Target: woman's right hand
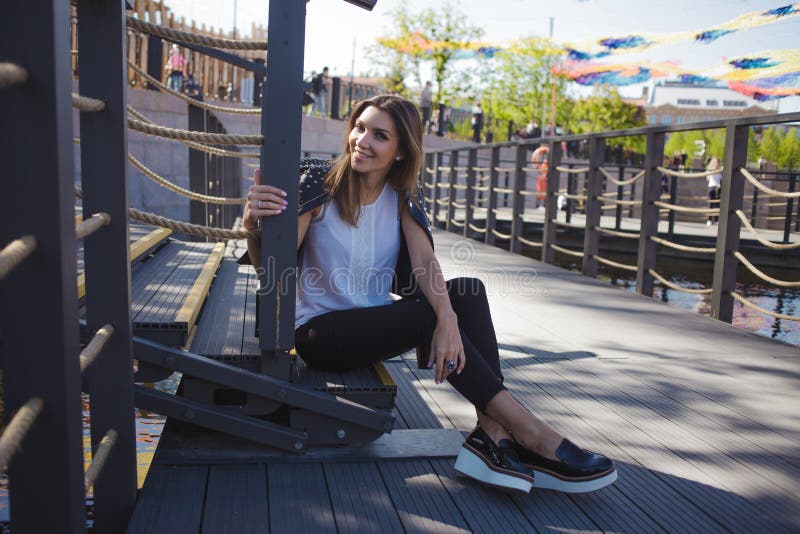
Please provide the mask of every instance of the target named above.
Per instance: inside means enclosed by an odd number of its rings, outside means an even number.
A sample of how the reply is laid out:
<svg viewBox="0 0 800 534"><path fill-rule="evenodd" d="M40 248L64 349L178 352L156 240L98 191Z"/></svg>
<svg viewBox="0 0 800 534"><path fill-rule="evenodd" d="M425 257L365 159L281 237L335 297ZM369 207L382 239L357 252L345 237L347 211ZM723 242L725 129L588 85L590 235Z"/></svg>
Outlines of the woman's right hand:
<svg viewBox="0 0 800 534"><path fill-rule="evenodd" d="M247 197L243 217L243 227L247 230L251 230L257 228L259 218L263 216L271 216L280 214L286 209L287 203L285 199L287 193L271 185L265 185L261 183L261 173L257 169L254 174L254 185L250 187Z"/></svg>

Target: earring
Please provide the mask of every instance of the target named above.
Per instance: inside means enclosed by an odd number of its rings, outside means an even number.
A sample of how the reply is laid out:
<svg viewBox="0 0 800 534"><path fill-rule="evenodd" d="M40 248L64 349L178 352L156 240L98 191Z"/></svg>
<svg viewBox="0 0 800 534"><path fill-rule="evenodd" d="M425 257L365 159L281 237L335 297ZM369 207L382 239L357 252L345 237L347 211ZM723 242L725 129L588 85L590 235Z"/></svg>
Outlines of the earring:
<svg viewBox="0 0 800 534"><path fill-rule="evenodd" d="M395 157L396 162L397 161L399 161L403 158L402 157L398 155L398 156Z"/></svg>

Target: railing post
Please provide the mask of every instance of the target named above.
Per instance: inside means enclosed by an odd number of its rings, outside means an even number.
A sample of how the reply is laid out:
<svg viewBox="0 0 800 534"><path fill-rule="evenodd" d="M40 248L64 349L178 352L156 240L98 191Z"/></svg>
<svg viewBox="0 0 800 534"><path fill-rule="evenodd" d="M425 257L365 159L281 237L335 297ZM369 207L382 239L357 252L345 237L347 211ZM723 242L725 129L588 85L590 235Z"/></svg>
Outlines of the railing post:
<svg viewBox="0 0 800 534"><path fill-rule="evenodd" d="M428 216L431 217L431 224L433 224L434 211L437 197L436 193L438 188L436 184L435 177L436 154L432 153L425 153L423 176L424 177L422 183L423 191L427 190L428 194ZM433 172L429 172L429 169L433 169Z"/></svg>
<svg viewBox="0 0 800 534"><path fill-rule="evenodd" d="M571 223L572 213L574 206L574 200L568 197L573 194L574 196L576 187L574 174L567 172L567 196L565 206L566 204L565 222ZM570 163L566 165L568 169L572 169L574 164ZM555 194L556 198L558 197L558 194Z"/></svg>
<svg viewBox="0 0 800 534"><path fill-rule="evenodd" d="M670 204L677 205L677 190L679 182L677 176L670 176ZM671 209L668 213L668 233L669 239L672 239L674 234L674 227L675 223L676 211ZM659 198L660 196L660 190L659 192Z"/></svg>
<svg viewBox="0 0 800 534"><path fill-rule="evenodd" d="M735 290L738 261L734 255L739 246L741 222L735 212L742 209L745 179L740 169L746 166L747 156L749 127L742 125L729 125L726 129L726 138L723 165L723 179L720 194L720 207L719 224L714 265L712 300L712 317L730 323L732 322L734 300L730 294Z"/></svg>
<svg viewBox="0 0 800 534"><path fill-rule="evenodd" d="M190 190L207 194L208 174L208 167L211 162L211 155L193 148L188 148L189 156L189 186ZM209 112L194 105L188 105L188 128L193 131L208 132ZM208 225L207 211L208 205L196 200L189 200L189 219L192 224ZM201 241L205 239L192 236L190 240Z"/></svg>
<svg viewBox="0 0 800 534"><path fill-rule="evenodd" d="M443 152L440 151L434 154L434 167L435 169L433 181L434 185L434 193L432 197L433 210L432 219L432 225L436 229L438 221L441 192L440 181L441 183L441 173L440 168L443 162Z"/></svg>
<svg viewBox="0 0 800 534"><path fill-rule="evenodd" d="M550 264L554 263L555 251L550 245L555 244L557 227L554 221L557 220L558 213L557 200L557 192L559 188L560 172L555 168L560 165L561 159L561 143L551 141L549 145L548 163L547 186L545 196L545 217L542 238L543 245L541 258L542 262Z"/></svg>
<svg viewBox="0 0 800 534"><path fill-rule="evenodd" d="M454 217L455 211L454 203L456 199L456 191L455 186L457 182L457 170L455 169L458 165L459 159L459 153L457 149L450 152L449 167L449 181L447 211L447 216L445 228L448 232L453 230L456 226L451 223Z"/></svg>
<svg viewBox="0 0 800 534"><path fill-rule="evenodd" d="M784 226L783 243L787 244L790 242L791 230L791 220L794 203L794 199L791 197L787 199ZM797 175L792 173L789 177L788 190L791 193L795 191L796 181Z"/></svg>
<svg viewBox="0 0 800 534"><path fill-rule="evenodd" d="M330 118L335 119L340 119L341 86L341 77L332 77L331 97Z"/></svg>
<svg viewBox="0 0 800 534"><path fill-rule="evenodd" d="M615 230L620 232L621 228L621 222L623 207L623 205L619 204L615 208ZM616 200L624 200L624 186L620 185L617 185L617 191ZM618 180L623 182L624 178L624 174L625 166L620 165L618 169Z"/></svg>
<svg viewBox="0 0 800 534"><path fill-rule="evenodd" d="M94 449L109 430L115 430L118 436L112 452L94 485L95 516L94 527L97 532L120 532L126 529L136 499L137 487L137 468L132 367L131 282L129 255L127 161L127 84L125 0L84 0L78 3L80 55L79 74L82 94L106 101L106 109L99 113L82 113L80 119L81 141L81 171L84 218L101 211L110 214L111 225L84 240L87 326L92 333L107 322L114 326L114 333L104 348L104 352L86 372L90 400L91 440ZM152 53L160 52L160 48L150 49Z"/></svg>
<svg viewBox="0 0 800 534"><path fill-rule="evenodd" d="M596 256L599 251L599 232L596 228L600 225L603 204L599 199L603 191L603 176L598 169L603 163L605 151L605 139L594 136L591 140L591 154L587 173L586 202L586 222L584 235L583 260L582 271L585 276L596 277L597 273L597 263Z"/></svg>
<svg viewBox="0 0 800 534"><path fill-rule="evenodd" d="M466 179L465 200L465 223L463 233L464 237L468 237L470 232L470 226L473 222L475 201L475 193L476 173L475 168L477 165L477 149L471 148L468 152L468 167Z"/></svg>
<svg viewBox="0 0 800 534"><path fill-rule="evenodd" d="M630 200L635 200L636 198L636 182L634 181L630 186ZM632 204L629 209L629 218L633 218L635 214L635 208ZM619 226L616 230L620 230ZM659 186L659 192L660 190L660 184Z"/></svg>
<svg viewBox="0 0 800 534"><path fill-rule="evenodd" d="M498 175L497 169L500 161L500 147L495 146L491 148L490 169L490 174L488 194L488 202L486 216L486 224L485 243L491 245L495 245L495 236L493 232L496 228L496 215L495 211L498 205L496 197L495 188L497 187Z"/></svg>
<svg viewBox="0 0 800 534"><path fill-rule="evenodd" d="M640 225L640 236L638 249L637 274L637 293L652 297L654 281L648 270L655 268L656 260L656 244L650 238L658 233L659 215L659 208L653 203L660 199L660 179L659 172L656 167L662 164L665 139L665 133L649 131L646 138L645 173L643 180L643 186Z"/></svg>
<svg viewBox="0 0 800 534"><path fill-rule="evenodd" d="M516 146L515 157L514 182L512 201L511 230L511 236L509 246L510 251L516 253L521 253L521 244L518 238L523 234L524 224L523 216L525 204L525 198L521 193L525 188L526 176L525 167L527 163L527 146L520 144Z"/></svg>
<svg viewBox="0 0 800 534"><path fill-rule="evenodd" d="M43 408L8 467L11 532L85 532L85 500L81 422L81 379L78 356L79 345L74 198L73 126L71 100L70 3L58 0L20 4L0 19L0 46L4 60L27 68L29 81L0 89L0 159L3 163L3 208L0 212L0 248L27 234L36 239L36 251L0 282L0 325L2 332L4 406L7 419L34 396L43 399Z"/></svg>

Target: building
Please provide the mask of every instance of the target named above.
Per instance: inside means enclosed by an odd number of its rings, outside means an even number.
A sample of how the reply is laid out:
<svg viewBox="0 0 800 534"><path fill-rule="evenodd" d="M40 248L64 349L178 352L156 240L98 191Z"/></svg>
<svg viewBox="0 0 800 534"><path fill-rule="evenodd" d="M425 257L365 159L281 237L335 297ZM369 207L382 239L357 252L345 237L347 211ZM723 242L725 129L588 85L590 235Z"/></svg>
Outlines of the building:
<svg viewBox="0 0 800 534"><path fill-rule="evenodd" d="M777 114L777 101L760 102L730 89L723 84L715 82L708 82L704 84L693 84L665 81L656 84L649 99L647 97L647 88L644 89L643 98L635 100L645 102L643 106L648 124L678 124L746 116Z"/></svg>

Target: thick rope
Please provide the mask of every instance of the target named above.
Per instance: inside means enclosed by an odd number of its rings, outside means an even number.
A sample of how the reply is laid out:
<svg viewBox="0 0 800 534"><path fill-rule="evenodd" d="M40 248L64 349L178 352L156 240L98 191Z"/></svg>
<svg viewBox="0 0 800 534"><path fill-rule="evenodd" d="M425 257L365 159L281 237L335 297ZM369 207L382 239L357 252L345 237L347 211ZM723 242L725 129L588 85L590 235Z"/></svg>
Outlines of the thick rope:
<svg viewBox="0 0 800 534"><path fill-rule="evenodd" d="M466 202L462 203L456 202L457 201L452 201L451 204L454 208L465 209L467 206Z"/></svg>
<svg viewBox="0 0 800 534"><path fill-rule="evenodd" d="M0 251L0 280L2 280L7 274L35 251L37 244L36 239L31 235L26 235L18 239L12 241Z"/></svg>
<svg viewBox="0 0 800 534"><path fill-rule="evenodd" d="M751 302L735 292L729 292L730 296L741 304L771 317L791 321L800 321L800 316L792 316L767 310Z"/></svg>
<svg viewBox="0 0 800 534"><path fill-rule="evenodd" d="M566 173L571 173L576 174L588 172L590 169L589 167L569 168L561 166L557 166L555 170Z"/></svg>
<svg viewBox="0 0 800 534"><path fill-rule="evenodd" d="M604 228L598 226L593 228L600 233L618 237L634 239L639 239L641 234L637 233L622 232Z"/></svg>
<svg viewBox="0 0 800 534"><path fill-rule="evenodd" d="M82 221L76 228L76 239L80 240L92 234L101 228L111 223L111 216L102 212L94 214L88 219Z"/></svg>
<svg viewBox="0 0 800 534"><path fill-rule="evenodd" d="M638 266L620 263L602 257L594 254L593 258L597 261L603 264L618 268L624 270L635 272L638 270Z"/></svg>
<svg viewBox="0 0 800 534"><path fill-rule="evenodd" d="M469 223L469 228L474 231L478 233L484 233L486 232L486 228L481 228L476 226L471 223Z"/></svg>
<svg viewBox="0 0 800 534"><path fill-rule="evenodd" d="M735 212L747 229L751 232L758 242L769 248L779 250L786 250L800 248L800 242L781 244L776 243L763 239L758 232L752 225L743 211L739 210Z"/></svg>
<svg viewBox="0 0 800 534"><path fill-rule="evenodd" d="M92 339L81 352L79 358L81 372L82 372L93 363L101 352L105 345L114 333L114 327L110 324L106 324L97 331Z"/></svg>
<svg viewBox="0 0 800 534"><path fill-rule="evenodd" d="M777 279L769 276L762 272L746 259L747 258L738 251L734 251L733 255L755 275L763 280L780 287L800 287L800 281L786 281Z"/></svg>
<svg viewBox="0 0 800 534"><path fill-rule="evenodd" d="M711 175L718 174L723 172L723 166L716 170L711 170L699 172L687 172L670 169L660 166L655 168L664 174L681 178L693 179L694 178L703 178Z"/></svg>
<svg viewBox="0 0 800 534"><path fill-rule="evenodd" d="M187 198L206 203L212 203L226 205L242 205L246 200L246 198L231 198L211 196L198 193L192 191L181 187L163 178L137 160L134 156L128 153L128 158L129 162L146 176L163 187Z"/></svg>
<svg viewBox="0 0 800 534"><path fill-rule="evenodd" d="M494 170L498 172L510 172L515 171L515 168L511 167L495 167Z"/></svg>
<svg viewBox="0 0 800 534"><path fill-rule="evenodd" d="M436 169L435 168L431 168L425 167L425 172L426 172L430 174L434 174L436 171Z"/></svg>
<svg viewBox="0 0 800 534"><path fill-rule="evenodd" d="M674 290L687 293L696 294L710 294L713 290L709 288L705 289L696 289L686 288L675 284L663 277L654 270L649 268L648 272L652 276L657 280L663 285Z"/></svg>
<svg viewBox="0 0 800 534"><path fill-rule="evenodd" d="M458 227L463 227L465 226L465 222L460 222L453 218L450 218L450 223Z"/></svg>
<svg viewBox="0 0 800 534"><path fill-rule="evenodd" d="M518 241L528 246L533 247L542 247L544 243L540 242L537 242L531 241L521 237L517 237Z"/></svg>
<svg viewBox="0 0 800 534"><path fill-rule="evenodd" d="M238 108L226 106L221 106L199 101L184 94L173 90L145 72L128 59L128 66L134 70L138 74L146 79L150 83L157 87L162 91L167 93L188 103L197 107L211 111L224 113L239 114L244 114L261 115L261 110L257 108Z"/></svg>
<svg viewBox="0 0 800 534"><path fill-rule="evenodd" d="M715 254L717 249L714 247L694 247L680 244L663 239L657 236L651 236L650 239L654 242L674 249L683 251L700 253L709 254Z"/></svg>
<svg viewBox="0 0 800 534"><path fill-rule="evenodd" d="M758 189L773 196L788 198L800 198L800 191L791 193L778 191L765 186L757 179L745 168L739 168L742 175Z"/></svg>
<svg viewBox="0 0 800 534"><path fill-rule="evenodd" d="M192 141L211 144L230 145L255 145L259 146L263 144L263 136L259 135L236 135L199 132L170 128L147 123L128 117L128 126L133 130L152 135L172 139Z"/></svg>
<svg viewBox="0 0 800 534"><path fill-rule="evenodd" d="M680 212L695 213L707 215L718 215L720 211L719 208L694 208L676 205L667 203L660 201L654 201L653 204L668 210L672 210Z"/></svg>
<svg viewBox="0 0 800 534"><path fill-rule="evenodd" d="M218 48L237 50L267 50L267 41L254 41L234 40L210 37L200 35L188 32L181 31L150 23L131 16L126 17L127 26L136 30L154 35L170 40L180 41Z"/></svg>
<svg viewBox="0 0 800 534"><path fill-rule="evenodd" d="M634 183L645 175L645 171L641 171L629 179L627 180L619 180L611 175L611 174L602 167L598 167L598 170L613 184L619 186L625 186Z"/></svg>
<svg viewBox="0 0 800 534"><path fill-rule="evenodd" d="M244 239L259 235L259 230L255 229L251 230L230 230L186 223L163 217L150 213L144 212L134 208L129 208L128 211L130 217L141 222L154 226L158 226L171 229L182 233L204 237L224 239Z"/></svg>
<svg viewBox="0 0 800 534"><path fill-rule="evenodd" d="M36 418L41 412L43 408L43 401L39 398L32 398L25 403L17 412L6 427L0 437L0 472L5 472L9 463L19 448L21 443L27 434Z"/></svg>
<svg viewBox="0 0 800 534"><path fill-rule="evenodd" d="M578 257L582 258L584 255L584 253L570 250L551 243L550 247L555 250L571 256Z"/></svg>
<svg viewBox="0 0 800 534"><path fill-rule="evenodd" d="M108 457L118 438L118 433L113 429L109 429L101 440L92 456L92 460L85 474L85 487L86 491L93 487L106 462Z"/></svg>
<svg viewBox="0 0 800 534"><path fill-rule="evenodd" d="M637 200L623 200L609 197L605 197L599 196L601 197L595 197L596 200L609 203L616 205L627 206L636 206L641 205L641 201Z"/></svg>
<svg viewBox="0 0 800 534"><path fill-rule="evenodd" d="M7 87L13 85L25 83L29 78L29 73L24 67L8 62L0 62L0 87Z"/></svg>
<svg viewBox="0 0 800 534"><path fill-rule="evenodd" d="M196 143L191 141L179 140L179 142L189 147L214 155L228 157L260 159L260 154L256 152L240 152L227 150L209 146L200 143ZM153 122L130 106L127 106L128 113L132 115L137 119L148 124L154 124Z"/></svg>
<svg viewBox="0 0 800 534"><path fill-rule="evenodd" d="M104 101L97 99L83 96L76 93L72 93L72 106L77 109L84 112L98 112L106 110L106 104Z"/></svg>
<svg viewBox="0 0 800 534"><path fill-rule="evenodd" d="M492 234L497 237L503 239L510 239L512 235L508 234L505 234L500 232L495 229L491 229Z"/></svg>
<svg viewBox="0 0 800 534"><path fill-rule="evenodd" d="M478 172L488 172L492 169L489 167L481 167L473 166L472 169L473 171Z"/></svg>
<svg viewBox="0 0 800 534"><path fill-rule="evenodd" d="M494 188L493 192L503 194L512 194L514 193L513 189L504 188L500 188L496 187L497 188Z"/></svg>

